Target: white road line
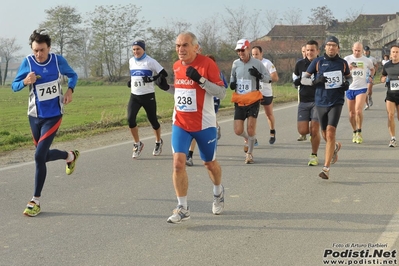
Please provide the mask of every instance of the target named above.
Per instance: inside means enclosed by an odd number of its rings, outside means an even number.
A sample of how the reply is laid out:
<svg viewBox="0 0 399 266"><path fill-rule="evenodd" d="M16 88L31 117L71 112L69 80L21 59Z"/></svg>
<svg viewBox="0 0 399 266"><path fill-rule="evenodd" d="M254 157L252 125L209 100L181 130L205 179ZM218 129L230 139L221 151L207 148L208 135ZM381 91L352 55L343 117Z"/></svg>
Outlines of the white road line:
<svg viewBox="0 0 399 266"><path fill-rule="evenodd" d="M384 231L380 236L377 242L377 243L382 244L387 244L387 248L392 250L399 236L399 208L396 213L395 213L390 221L387 225Z"/></svg>

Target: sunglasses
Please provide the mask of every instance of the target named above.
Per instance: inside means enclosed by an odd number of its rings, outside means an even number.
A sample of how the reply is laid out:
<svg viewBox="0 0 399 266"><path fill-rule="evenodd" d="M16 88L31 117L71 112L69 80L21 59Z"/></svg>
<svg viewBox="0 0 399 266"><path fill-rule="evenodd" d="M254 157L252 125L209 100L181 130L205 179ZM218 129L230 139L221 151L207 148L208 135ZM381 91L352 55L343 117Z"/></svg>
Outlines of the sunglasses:
<svg viewBox="0 0 399 266"><path fill-rule="evenodd" d="M246 50L244 49L237 49L236 52L244 52Z"/></svg>

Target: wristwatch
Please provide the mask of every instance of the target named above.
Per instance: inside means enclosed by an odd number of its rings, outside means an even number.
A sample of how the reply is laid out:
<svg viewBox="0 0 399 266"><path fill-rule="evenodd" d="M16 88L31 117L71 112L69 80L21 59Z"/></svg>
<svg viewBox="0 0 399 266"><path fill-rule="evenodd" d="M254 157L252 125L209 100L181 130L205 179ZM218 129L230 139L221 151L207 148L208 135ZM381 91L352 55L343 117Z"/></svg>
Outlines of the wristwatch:
<svg viewBox="0 0 399 266"><path fill-rule="evenodd" d="M206 80L204 77L201 77L199 80L200 85L201 84L204 84Z"/></svg>

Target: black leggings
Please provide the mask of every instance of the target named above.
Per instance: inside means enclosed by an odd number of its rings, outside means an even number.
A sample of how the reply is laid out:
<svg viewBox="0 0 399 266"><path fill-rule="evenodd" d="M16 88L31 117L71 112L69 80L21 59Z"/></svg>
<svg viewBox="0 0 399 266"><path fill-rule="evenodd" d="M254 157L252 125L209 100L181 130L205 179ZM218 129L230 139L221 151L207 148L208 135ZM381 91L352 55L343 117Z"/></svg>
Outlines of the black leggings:
<svg viewBox="0 0 399 266"><path fill-rule="evenodd" d="M334 105L336 106L326 107L321 107L315 106L318 117L321 129L326 130L328 125L332 126L336 128L337 128L338 123L340 118L343 106L344 105Z"/></svg>
<svg viewBox="0 0 399 266"><path fill-rule="evenodd" d="M156 102L155 93L151 93L143 95L137 95L131 94L130 99L128 104L127 115L128 123L130 128L135 128L137 125L136 121L137 115L141 107L145 109L148 119L151 124L153 129L156 130L160 128L160 125L157 118L157 107Z"/></svg>
<svg viewBox="0 0 399 266"><path fill-rule="evenodd" d="M68 156L68 152L55 149L49 149L52 143L58 129L61 123L62 117L63 116L59 116L51 118L43 119L29 116L29 119L33 140L36 147L35 154L35 162L36 166L35 175L35 185L34 196L40 197L45 181L47 173L46 163L50 161L60 160L61 159L66 160Z"/></svg>

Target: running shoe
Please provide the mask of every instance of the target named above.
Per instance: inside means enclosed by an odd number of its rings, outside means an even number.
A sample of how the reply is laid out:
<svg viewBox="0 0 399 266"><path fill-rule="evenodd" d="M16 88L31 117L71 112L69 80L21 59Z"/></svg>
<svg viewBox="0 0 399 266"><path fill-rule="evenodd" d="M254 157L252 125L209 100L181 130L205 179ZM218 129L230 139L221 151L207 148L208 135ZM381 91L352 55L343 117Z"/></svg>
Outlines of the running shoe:
<svg viewBox="0 0 399 266"><path fill-rule="evenodd" d="M360 132L357 132L356 135L356 142L357 144L361 144L363 141L363 140L362 136Z"/></svg>
<svg viewBox="0 0 399 266"><path fill-rule="evenodd" d="M34 201L30 201L27 205L26 209L24 210L23 214L27 216L34 217L38 215L41 211L40 205L37 205Z"/></svg>
<svg viewBox="0 0 399 266"><path fill-rule="evenodd" d="M259 144L257 139L255 139L254 146L258 146Z"/></svg>
<svg viewBox="0 0 399 266"><path fill-rule="evenodd" d="M340 142L336 142L335 145L335 149L332 157L331 164L335 164L338 159L338 151L340 150L341 146L342 146Z"/></svg>
<svg viewBox="0 0 399 266"><path fill-rule="evenodd" d="M178 205L173 211L173 213L167 220L168 223L180 223L189 219L190 219L190 211L188 206L187 209L183 209L185 208L181 205Z"/></svg>
<svg viewBox="0 0 399 266"><path fill-rule="evenodd" d="M390 140L389 147L397 147L397 143L395 138L393 138Z"/></svg>
<svg viewBox="0 0 399 266"><path fill-rule="evenodd" d="M274 136L271 136L269 140L269 144L274 144L276 140L275 134Z"/></svg>
<svg viewBox="0 0 399 266"><path fill-rule="evenodd" d="M187 157L186 161L186 165L189 166L193 166L193 161L192 157Z"/></svg>
<svg viewBox="0 0 399 266"><path fill-rule="evenodd" d="M254 162L252 154L248 153L246 155L245 164L253 164Z"/></svg>
<svg viewBox="0 0 399 266"><path fill-rule="evenodd" d="M369 105L367 102L366 105L364 109L364 110L368 110L370 106Z"/></svg>
<svg viewBox="0 0 399 266"><path fill-rule="evenodd" d="M214 195L212 209L213 214L218 215L222 213L224 209L224 188L222 185L222 191L220 195L218 196Z"/></svg>
<svg viewBox="0 0 399 266"><path fill-rule="evenodd" d="M74 156L74 160L72 162L66 163L66 173L67 175L71 175L74 171L75 170L76 162L79 157L80 153L78 150L73 150L75 151L70 151L72 152Z"/></svg>
<svg viewBox="0 0 399 266"><path fill-rule="evenodd" d="M303 141L307 140L306 135L300 135L297 140L298 141Z"/></svg>
<svg viewBox="0 0 399 266"><path fill-rule="evenodd" d="M318 159L316 155L310 155L309 159L308 166L317 166L318 164Z"/></svg>
<svg viewBox="0 0 399 266"><path fill-rule="evenodd" d="M133 146L133 151L132 158L134 159L139 158L143 149L144 145L140 140L138 143L134 143Z"/></svg>
<svg viewBox="0 0 399 266"><path fill-rule="evenodd" d="M369 105L370 107L373 106L373 101L371 96L367 96L369 97L368 103L369 101Z"/></svg>
<svg viewBox="0 0 399 266"><path fill-rule="evenodd" d="M356 143L357 135L357 133L353 133L352 136L352 142L355 143Z"/></svg>
<svg viewBox="0 0 399 266"><path fill-rule="evenodd" d="M321 177L323 179L329 179L329 171L330 169L325 166L321 169L323 170L319 173L319 177Z"/></svg>
<svg viewBox="0 0 399 266"><path fill-rule="evenodd" d="M218 141L221 137L221 129L219 125L217 128L217 139Z"/></svg>
<svg viewBox="0 0 399 266"><path fill-rule="evenodd" d="M156 142L155 147L153 151L153 155L155 156L159 156L162 152L163 141L161 138L160 142Z"/></svg>

